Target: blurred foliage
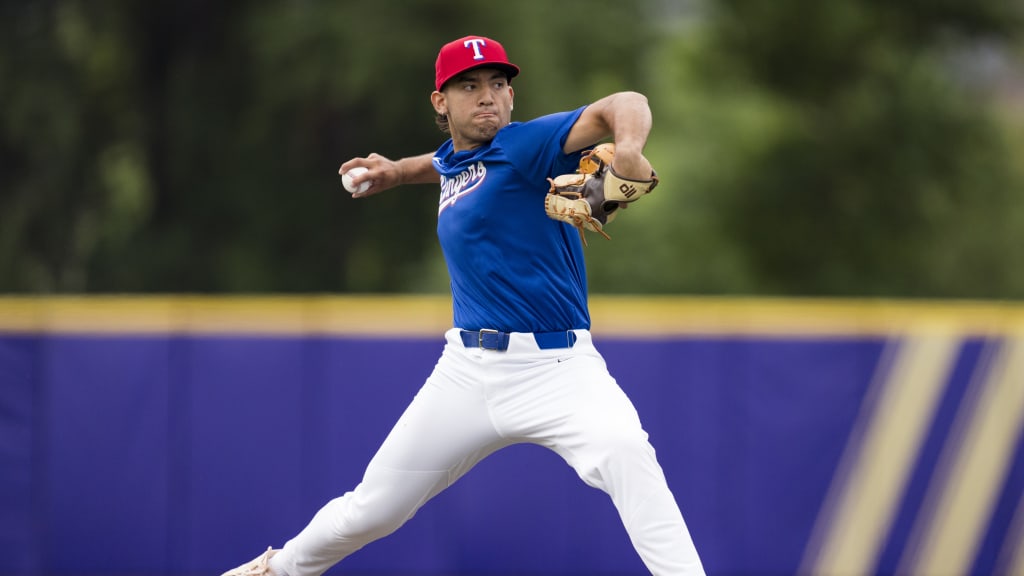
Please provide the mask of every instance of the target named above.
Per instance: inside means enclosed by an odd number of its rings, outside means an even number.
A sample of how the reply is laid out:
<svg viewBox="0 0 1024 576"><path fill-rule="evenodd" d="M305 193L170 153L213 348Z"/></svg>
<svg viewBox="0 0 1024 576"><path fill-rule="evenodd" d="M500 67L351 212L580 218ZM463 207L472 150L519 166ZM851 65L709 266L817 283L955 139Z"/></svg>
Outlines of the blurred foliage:
<svg viewBox="0 0 1024 576"><path fill-rule="evenodd" d="M587 250L593 292L1024 298L1024 170L1024 79L1021 75L1022 4L1003 0L952 1L810 0L638 0L634 2L525 0L481 6L467 0L362 2L348 1L51 0L0 3L0 292L444 292L448 280L435 240L436 190L416 185L357 202L341 191L336 168L348 158L378 152L394 158L431 151L442 142L429 102L435 53L444 42L470 33L498 37L524 71L515 81L518 120L585 104L615 90L633 89L649 95L656 122L647 150L663 185L609 226L612 242L594 238Z"/></svg>

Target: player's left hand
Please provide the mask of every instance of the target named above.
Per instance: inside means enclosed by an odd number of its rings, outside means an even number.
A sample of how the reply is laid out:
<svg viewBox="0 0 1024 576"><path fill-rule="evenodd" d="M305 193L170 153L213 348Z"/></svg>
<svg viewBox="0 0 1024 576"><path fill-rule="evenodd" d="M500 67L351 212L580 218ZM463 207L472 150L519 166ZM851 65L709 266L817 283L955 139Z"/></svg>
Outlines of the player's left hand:
<svg viewBox="0 0 1024 576"><path fill-rule="evenodd" d="M601 144L585 154L581 159L578 171L574 174L561 175L549 180L551 188L545 199L545 211L549 217L569 223L578 229L585 245L584 230L594 231L606 238L610 238L603 227L613 220L619 209L651 192L659 181L648 161L640 154L623 161L623 170L629 170L632 175L637 170L643 170L644 178L637 179L621 175L613 165L619 166L614 144Z"/></svg>

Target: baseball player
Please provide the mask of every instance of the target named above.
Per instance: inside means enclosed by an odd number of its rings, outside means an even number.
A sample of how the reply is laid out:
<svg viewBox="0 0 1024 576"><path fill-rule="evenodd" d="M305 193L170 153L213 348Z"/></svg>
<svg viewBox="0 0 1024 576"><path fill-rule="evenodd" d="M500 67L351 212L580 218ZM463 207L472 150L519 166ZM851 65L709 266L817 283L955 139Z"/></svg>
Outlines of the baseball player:
<svg viewBox="0 0 1024 576"><path fill-rule="evenodd" d="M436 83L431 98L439 127L451 137L434 153L394 161L375 153L343 163L340 174L361 166L368 171L350 178L356 197L368 196L404 183L440 183L437 233L450 273L454 322L436 366L368 465L361 482L351 491L327 503L293 539L224 575L312 576L321 574L367 544L398 529L426 503L495 451L516 443L534 443L551 449L573 467L583 482L606 492L611 497L636 551L652 574L666 576L705 574L699 556L634 406L608 371L591 338L582 230L600 230L619 204L640 198L658 182L643 150L653 120L645 97L632 91L613 94L581 108L522 122L510 122L514 96L511 80L521 72L496 40L470 35L442 46L436 60ZM613 153L601 157L583 153L609 137L614 141Z"/></svg>

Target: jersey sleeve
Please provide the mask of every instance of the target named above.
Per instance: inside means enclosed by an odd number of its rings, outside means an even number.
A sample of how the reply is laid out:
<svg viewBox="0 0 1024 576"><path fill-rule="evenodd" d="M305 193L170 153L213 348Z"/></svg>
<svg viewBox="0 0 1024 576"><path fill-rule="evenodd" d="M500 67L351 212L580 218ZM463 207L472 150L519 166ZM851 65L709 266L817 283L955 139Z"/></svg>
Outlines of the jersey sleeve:
<svg viewBox="0 0 1024 576"><path fill-rule="evenodd" d="M562 150L571 129L585 108L581 107L576 110L551 114L510 126L502 134L501 145L508 159L527 180L543 182L548 178L575 171L578 167L580 152L564 154Z"/></svg>

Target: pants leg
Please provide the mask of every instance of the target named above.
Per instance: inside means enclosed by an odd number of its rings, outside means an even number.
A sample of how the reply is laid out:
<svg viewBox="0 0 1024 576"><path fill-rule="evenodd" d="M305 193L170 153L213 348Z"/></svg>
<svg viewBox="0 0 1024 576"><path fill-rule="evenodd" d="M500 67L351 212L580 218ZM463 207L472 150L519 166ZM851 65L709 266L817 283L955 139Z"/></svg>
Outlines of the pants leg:
<svg viewBox="0 0 1024 576"><path fill-rule="evenodd" d="M685 522L646 434L642 429L629 400L615 383L605 393L607 403L597 402L576 422L577 430L562 439L555 448L577 472L584 482L609 494L636 550L652 574L658 576L704 575L704 570ZM593 387L601 388L609 384L601 384Z"/></svg>
<svg viewBox="0 0 1024 576"><path fill-rule="evenodd" d="M301 532L288 542L273 560L273 567L283 568L289 576L318 576L349 555L371 542L392 533L413 516L423 504L453 483L480 460L508 443L494 430L472 367L446 349L431 375L391 431L368 466L361 482L354 490L327 503Z"/></svg>
<svg viewBox="0 0 1024 576"><path fill-rule="evenodd" d="M611 376L602 357L592 345L588 334L584 334L571 352L541 353L536 362L544 363L543 353L548 355L544 369L535 369L536 377L519 387L509 389L507 398L493 397L493 406L508 409L509 418L499 409L496 418L499 422L516 422L517 428L506 432L548 447L564 458L585 483L609 494L636 550L654 576L703 576L704 570L687 527L633 404Z"/></svg>

